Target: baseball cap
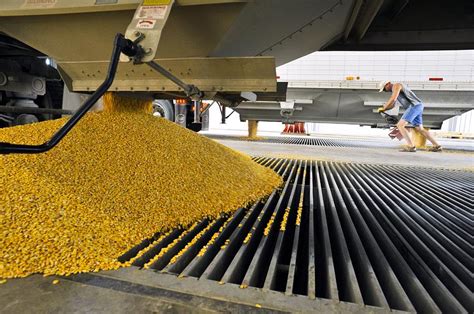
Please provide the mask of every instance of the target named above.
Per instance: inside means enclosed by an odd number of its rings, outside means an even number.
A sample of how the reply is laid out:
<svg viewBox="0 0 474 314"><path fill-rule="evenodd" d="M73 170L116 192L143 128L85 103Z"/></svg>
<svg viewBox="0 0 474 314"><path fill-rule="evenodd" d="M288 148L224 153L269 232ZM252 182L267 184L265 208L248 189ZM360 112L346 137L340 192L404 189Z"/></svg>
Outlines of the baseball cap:
<svg viewBox="0 0 474 314"><path fill-rule="evenodd" d="M379 92L382 92L383 91L386 84L391 82L389 80L385 80L380 82L379 82L378 86L379 90Z"/></svg>

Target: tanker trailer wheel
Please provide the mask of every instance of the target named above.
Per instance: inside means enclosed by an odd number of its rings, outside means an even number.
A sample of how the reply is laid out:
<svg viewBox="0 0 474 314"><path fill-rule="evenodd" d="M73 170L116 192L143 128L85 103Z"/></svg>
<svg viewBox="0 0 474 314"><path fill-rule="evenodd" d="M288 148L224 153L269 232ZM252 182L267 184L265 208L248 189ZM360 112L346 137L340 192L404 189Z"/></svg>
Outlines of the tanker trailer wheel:
<svg viewBox="0 0 474 314"><path fill-rule="evenodd" d="M154 100L153 103L153 115L155 116L164 118L170 121L174 121L174 106L172 102L173 101L165 100Z"/></svg>

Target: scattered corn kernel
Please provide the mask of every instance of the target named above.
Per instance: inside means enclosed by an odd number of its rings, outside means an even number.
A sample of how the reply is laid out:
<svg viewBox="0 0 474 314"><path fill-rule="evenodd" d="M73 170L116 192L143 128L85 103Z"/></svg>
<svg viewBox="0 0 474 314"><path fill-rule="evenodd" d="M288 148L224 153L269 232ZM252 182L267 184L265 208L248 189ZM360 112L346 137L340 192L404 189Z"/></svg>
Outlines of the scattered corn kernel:
<svg viewBox="0 0 474 314"><path fill-rule="evenodd" d="M201 249L197 255L198 257L202 257L207 251L207 250L216 240L227 225L234 217L231 215L229 215L229 216L222 226L219 229L219 230L214 233L211 238L206 245L202 248Z"/></svg>
<svg viewBox="0 0 474 314"><path fill-rule="evenodd" d="M258 308L259 308L263 307L259 304L254 305Z"/></svg>
<svg viewBox="0 0 474 314"><path fill-rule="evenodd" d="M262 137L256 136L253 137L249 136L245 136L243 137L239 137L240 140L249 141L262 141L267 139L266 137Z"/></svg>
<svg viewBox="0 0 474 314"><path fill-rule="evenodd" d="M52 284L56 285L57 283L58 285L59 281L60 280L56 279L52 281Z"/></svg>
<svg viewBox="0 0 474 314"><path fill-rule="evenodd" d="M194 236L190 242L186 244L186 246L177 253L179 254L174 255L170 261L169 264L174 264L187 250L191 247L211 228L214 221L211 221L208 225L207 227L202 230L195 236Z"/></svg>
<svg viewBox="0 0 474 314"><path fill-rule="evenodd" d="M176 245L180 242L183 237L185 236L196 227L197 223L196 221L195 223L179 235L179 237L175 239L169 244L165 247L160 250L160 252L147 262L144 266L144 268L148 269L149 268L165 254Z"/></svg>
<svg viewBox="0 0 474 314"><path fill-rule="evenodd" d="M295 225L299 226L301 224L301 220L303 208L304 194L305 189L301 189L300 196L300 198L298 206L297 215ZM303 173L303 182L305 181L306 175L306 164L305 162L305 167Z"/></svg>
<svg viewBox="0 0 474 314"><path fill-rule="evenodd" d="M264 236L268 236L269 233L274 222L276 215L276 213L274 212L271 217L267 224L266 228L264 230Z"/></svg>
<svg viewBox="0 0 474 314"><path fill-rule="evenodd" d="M243 242L245 244L247 244L251 238L252 236L252 234L253 233L249 232Z"/></svg>
<svg viewBox="0 0 474 314"><path fill-rule="evenodd" d="M8 281L5 279L1 279L0 282L0 284L4 284Z"/></svg>
<svg viewBox="0 0 474 314"><path fill-rule="evenodd" d="M285 211L283 217L283 218L280 225L280 231L284 231L286 230L287 220L289 215L290 209L288 206L286 209L285 207Z"/></svg>
<svg viewBox="0 0 474 314"><path fill-rule="evenodd" d="M160 242L173 231L169 231L169 232L163 234L159 236L156 240L152 242L147 246L138 252L135 257L134 257L127 262L125 263L129 264L126 266L129 266L133 264L133 262L142 257L143 254Z"/></svg>
<svg viewBox="0 0 474 314"><path fill-rule="evenodd" d="M115 269L128 265L119 263L116 258L138 243L156 233L180 226L187 226L205 217L214 217L247 205L268 194L281 183L281 178L272 171L253 162L251 158L165 120L145 113L150 107L150 102L126 101L109 94L104 99L104 112L87 114L56 147L46 153L34 155L0 155L0 184L3 188L0 194L0 278L23 277L33 273L65 275L82 272ZM0 141L29 144L39 144L50 138L64 123L65 119L0 129Z"/></svg>

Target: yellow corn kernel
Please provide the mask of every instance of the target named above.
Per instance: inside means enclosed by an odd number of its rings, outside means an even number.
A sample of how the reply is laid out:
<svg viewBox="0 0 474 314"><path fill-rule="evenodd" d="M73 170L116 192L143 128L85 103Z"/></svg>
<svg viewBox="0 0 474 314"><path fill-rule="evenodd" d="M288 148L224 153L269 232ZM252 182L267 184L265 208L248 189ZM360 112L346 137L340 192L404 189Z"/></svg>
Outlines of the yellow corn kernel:
<svg viewBox="0 0 474 314"><path fill-rule="evenodd" d="M252 234L253 233L249 232L243 242L245 244L247 244L251 238L252 236Z"/></svg>
<svg viewBox="0 0 474 314"><path fill-rule="evenodd" d="M280 225L280 231L284 231L286 230L287 220L289 215L290 209L288 206L286 209L285 207L285 211L283 217L283 218Z"/></svg>
<svg viewBox="0 0 474 314"><path fill-rule="evenodd" d="M268 236L269 233L274 222L275 216L276 218L276 213L274 212L271 217L267 224L266 228L264 230L264 236Z"/></svg>

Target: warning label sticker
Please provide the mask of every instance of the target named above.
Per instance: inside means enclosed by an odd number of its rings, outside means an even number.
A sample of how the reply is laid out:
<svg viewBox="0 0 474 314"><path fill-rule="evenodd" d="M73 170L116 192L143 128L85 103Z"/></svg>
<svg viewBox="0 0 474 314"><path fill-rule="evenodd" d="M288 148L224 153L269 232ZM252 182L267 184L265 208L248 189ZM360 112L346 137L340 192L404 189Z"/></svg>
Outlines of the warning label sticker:
<svg viewBox="0 0 474 314"><path fill-rule="evenodd" d="M22 7L27 8L48 8L53 7L57 4L57 0L25 0L25 1Z"/></svg>
<svg viewBox="0 0 474 314"><path fill-rule="evenodd" d="M136 28L143 29L150 29L154 28L155 24L156 24L156 20L150 19L140 19L137 23Z"/></svg>
<svg viewBox="0 0 474 314"><path fill-rule="evenodd" d="M166 5L160 5L158 6L140 6L138 10L137 11L135 18L142 19L164 19L168 6Z"/></svg>
<svg viewBox="0 0 474 314"><path fill-rule="evenodd" d="M163 5L169 5L171 1L172 0L144 0L143 3L144 6L148 6Z"/></svg>

